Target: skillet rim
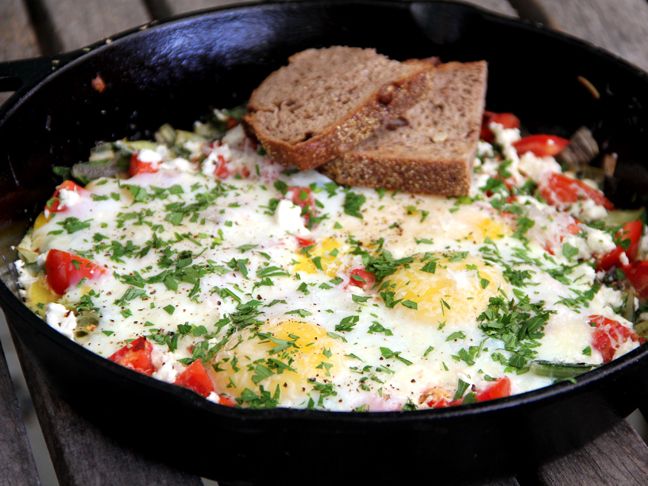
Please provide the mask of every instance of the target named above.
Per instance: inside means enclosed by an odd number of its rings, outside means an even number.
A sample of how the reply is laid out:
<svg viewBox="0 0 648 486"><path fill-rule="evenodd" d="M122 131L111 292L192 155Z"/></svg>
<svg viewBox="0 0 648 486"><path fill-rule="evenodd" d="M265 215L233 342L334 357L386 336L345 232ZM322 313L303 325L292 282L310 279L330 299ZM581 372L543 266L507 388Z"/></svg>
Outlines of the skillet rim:
<svg viewBox="0 0 648 486"><path fill-rule="evenodd" d="M165 393L168 397L207 412L242 421L273 421L278 418L294 421L319 421L343 423L377 424L386 421L396 424L477 416L503 410L514 409L518 411L556 399L564 399L586 391L609 377L648 359L648 343L643 344L627 354L578 377L572 382L560 382L534 390L491 401L438 409L370 412L314 410L282 407L263 409L237 408L222 406L209 401L190 390L139 373L112 362L59 333L34 313L0 279L0 302L7 313L12 313L27 324L32 330L82 360L89 360L124 379L135 382L139 386L148 386ZM312 7L359 5L366 7L385 7L409 9L418 4L441 4L478 16L487 21L503 23L515 28L550 38L586 51L599 58L606 58L615 64L615 69L627 71L634 77L648 84L648 73L613 53L571 35L549 29L541 24L502 15L462 1L434 0L430 1L358 0L341 4L328 0L309 0L289 3L278 0L267 2L233 4L220 7L203 9L149 22L108 37L82 48L55 56L41 57L19 62L33 62L35 68L42 68L42 73L18 89L0 109L0 129L11 114L20 108L24 101L44 85L59 75L92 57L96 51L105 50L127 38L131 39L141 33L172 23L179 23L221 12L272 9L289 10ZM62 60L60 67L53 71L48 69L52 60ZM14 262L6 262L9 267Z"/></svg>

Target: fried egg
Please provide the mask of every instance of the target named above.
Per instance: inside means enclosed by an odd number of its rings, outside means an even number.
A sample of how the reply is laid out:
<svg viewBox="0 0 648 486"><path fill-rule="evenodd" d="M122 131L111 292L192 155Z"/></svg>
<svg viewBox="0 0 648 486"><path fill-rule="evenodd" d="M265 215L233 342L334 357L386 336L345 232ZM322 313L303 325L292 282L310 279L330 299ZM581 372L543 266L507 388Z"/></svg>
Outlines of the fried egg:
<svg viewBox="0 0 648 486"><path fill-rule="evenodd" d="M16 264L26 303L55 329L96 353L163 380L187 386L218 403L246 407L283 407L373 411L446 407L527 391L552 384L556 369L589 369L635 348L641 341L620 313L628 301L620 285L608 285L610 276L591 267L597 258L616 247L602 220L589 226L579 223L570 209L550 206L530 188L560 169L553 157L542 171L529 170L529 157L508 166L512 188L501 183L499 170L520 134L495 129L496 144L481 143L470 197L448 198L340 186L318 172L289 170L271 162L237 126L221 137L205 134L205 126L197 125L200 133L174 131L173 143L163 144L120 141L105 145L92 155L92 160L138 161L129 174L98 178L83 188L68 182L61 186L18 247L22 259ZM588 218L603 218L608 210L589 201ZM138 366L123 361L137 341Z"/></svg>

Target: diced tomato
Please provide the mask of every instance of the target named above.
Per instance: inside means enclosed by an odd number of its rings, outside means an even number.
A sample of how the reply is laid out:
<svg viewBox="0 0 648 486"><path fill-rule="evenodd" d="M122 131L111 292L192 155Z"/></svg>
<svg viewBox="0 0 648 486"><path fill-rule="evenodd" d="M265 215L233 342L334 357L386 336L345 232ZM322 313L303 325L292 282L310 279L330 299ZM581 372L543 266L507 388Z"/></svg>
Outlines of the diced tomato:
<svg viewBox="0 0 648 486"><path fill-rule="evenodd" d="M231 397L227 395L219 395L219 404L224 406L231 407L235 407L236 405L236 401Z"/></svg>
<svg viewBox="0 0 648 486"><path fill-rule="evenodd" d="M476 398L479 402L492 400L496 399L510 396L511 392L511 383L509 377L502 377L494 382L485 389L477 393Z"/></svg>
<svg viewBox="0 0 648 486"><path fill-rule="evenodd" d="M622 269L626 277L635 289L640 298L648 299L648 261L637 261L626 266Z"/></svg>
<svg viewBox="0 0 648 486"><path fill-rule="evenodd" d="M619 264L619 259L624 251L630 261L634 261L637 257L639 249L640 240L643 232L643 223L640 219L626 223L615 235L615 240L621 242L630 242L619 244L616 248L600 258L597 267L598 270L608 270L612 267Z"/></svg>
<svg viewBox="0 0 648 486"><path fill-rule="evenodd" d="M290 200L296 205L302 208L302 215L307 223L309 222L311 217L315 214L315 200L311 190L309 187L305 187L293 186L288 189L290 196Z"/></svg>
<svg viewBox="0 0 648 486"><path fill-rule="evenodd" d="M67 180L58 185L52 197L47 201L45 209L50 212L55 213L64 211L68 208L61 205L60 198L60 194L61 190L65 190L75 192L82 196L88 192L83 188L71 180Z"/></svg>
<svg viewBox="0 0 648 486"><path fill-rule="evenodd" d="M372 288L375 283L376 279L374 274L362 268L355 268L351 270L350 275L349 284L359 287L366 290Z"/></svg>
<svg viewBox="0 0 648 486"><path fill-rule="evenodd" d="M132 177L139 174L146 173L154 173L158 171L157 165L152 163L143 161L139 159L139 155L136 151L131 155L129 171L129 175Z"/></svg>
<svg viewBox="0 0 648 486"><path fill-rule="evenodd" d="M571 204L576 202L581 199L590 199L597 204L603 206L609 210L614 208L613 204L608 200L600 190L593 188L581 180L572 178L560 173L553 173L541 188L541 193L543 197L550 205Z"/></svg>
<svg viewBox="0 0 648 486"><path fill-rule="evenodd" d="M557 136L549 135L533 135L524 137L512 144L520 156L527 152L531 152L535 155L540 157L553 156L557 155L560 152L569 144L569 140Z"/></svg>
<svg viewBox="0 0 648 486"><path fill-rule="evenodd" d="M589 318L589 324L597 328L593 331L592 346L601 353L604 363L606 363L612 360L618 348L625 342L629 340L636 342L644 342L645 340L637 335L633 330L623 325L617 321L598 315L591 315Z"/></svg>
<svg viewBox="0 0 648 486"><path fill-rule="evenodd" d="M97 278L107 272L107 269L87 259L65 251L53 249L48 252L45 263L45 267L48 283L52 290L58 294L62 295L71 287L76 285L83 279L92 279Z"/></svg>
<svg viewBox="0 0 648 486"><path fill-rule="evenodd" d="M427 402L427 405L431 408L443 408L448 407L450 403L448 400L441 398L437 399L433 399Z"/></svg>
<svg viewBox="0 0 648 486"><path fill-rule="evenodd" d="M201 360L194 360L177 378L174 384L190 389L203 396L206 397L215 390L212 380Z"/></svg>
<svg viewBox="0 0 648 486"><path fill-rule="evenodd" d="M494 139L494 135L489 127L490 123L497 123L508 129L520 127L520 121L513 113L496 113L488 111L485 111L482 118L482 124L480 138L485 141L491 143Z"/></svg>
<svg viewBox="0 0 648 486"><path fill-rule="evenodd" d="M219 154L217 157L217 164L214 170L215 176L220 179L224 179L230 176L230 171L227 166L227 162L224 157L224 156Z"/></svg>
<svg viewBox="0 0 648 486"><path fill-rule="evenodd" d="M569 224L567 227L567 232L571 235L576 235L580 233L581 229L580 223L578 221L574 221L574 222Z"/></svg>
<svg viewBox="0 0 648 486"><path fill-rule="evenodd" d="M152 375L155 370L152 361L152 344L144 337L139 337L126 345L111 355L108 359L123 366L146 375Z"/></svg>
<svg viewBox="0 0 648 486"><path fill-rule="evenodd" d="M316 243L315 242L314 240L309 238L304 238L297 236L296 235L296 239L299 246L303 248L307 247L312 246Z"/></svg>

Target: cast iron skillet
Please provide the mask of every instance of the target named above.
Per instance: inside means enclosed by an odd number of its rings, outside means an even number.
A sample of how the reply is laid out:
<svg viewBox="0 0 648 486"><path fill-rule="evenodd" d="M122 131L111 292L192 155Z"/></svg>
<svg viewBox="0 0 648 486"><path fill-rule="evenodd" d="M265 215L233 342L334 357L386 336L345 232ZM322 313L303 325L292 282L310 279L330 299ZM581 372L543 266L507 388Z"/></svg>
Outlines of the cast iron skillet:
<svg viewBox="0 0 648 486"><path fill-rule="evenodd" d="M0 250L3 259L0 299L14 333L31 349L65 395L105 429L148 452L194 472L219 479L313 483L333 477L337 482L358 474L387 481L416 475L421 478L454 479L511 471L583 443L637 407L648 391L648 350L645 346L577 380L502 400L450 409L399 413L336 413L288 409L246 410L224 408L206 401L189 391L139 375L92 354L49 328L21 303L10 263L17 258L13 248L58 183L50 168L84 159L97 141L146 136L166 122L185 128L212 107L228 107L245 101L252 88L293 53L308 47L341 44L371 47L399 59L437 55L446 60L489 60L488 106L490 110L515 112L531 131L568 135L581 125L589 126L605 150L619 153L618 176L606 190L619 206L646 205L648 182L643 156L648 112L648 78L645 73L585 43L520 22L455 3L357 2L347 3L317 2L254 5L200 13L119 35L111 41L62 56L57 64L47 58L0 64L0 89L20 89L0 111ZM576 79L582 75L596 86L602 96L597 101ZM92 89L90 82L99 72L108 85L102 94Z"/></svg>

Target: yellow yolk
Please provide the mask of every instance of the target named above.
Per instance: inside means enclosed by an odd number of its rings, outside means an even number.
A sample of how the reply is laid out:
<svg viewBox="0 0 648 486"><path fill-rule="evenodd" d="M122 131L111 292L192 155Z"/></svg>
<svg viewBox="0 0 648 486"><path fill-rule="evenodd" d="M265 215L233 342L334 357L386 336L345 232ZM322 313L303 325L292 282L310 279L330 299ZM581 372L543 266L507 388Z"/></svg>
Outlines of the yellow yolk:
<svg viewBox="0 0 648 486"><path fill-rule="evenodd" d="M33 311L38 313L43 311L47 304L58 300L59 296L51 290L44 277L40 277L31 285L30 285L26 291L26 298L27 304Z"/></svg>
<svg viewBox="0 0 648 486"><path fill-rule="evenodd" d="M34 230L36 230L40 228L45 225L48 221L49 219L45 214L44 212L41 212L38 216L34 222Z"/></svg>
<svg viewBox="0 0 648 486"><path fill-rule="evenodd" d="M393 308L399 312L404 312L411 318L420 322L436 325L443 323L450 325L473 325L478 317L486 308L490 298L500 294L499 289L506 291L508 287L499 269L487 265L479 258L472 256L448 258L442 255L432 255L427 258L418 257L408 268L403 267L385 279L382 287L394 292L394 298L415 303L408 306L398 304Z"/></svg>
<svg viewBox="0 0 648 486"><path fill-rule="evenodd" d="M337 259L338 253L341 246L340 242L334 238L327 238L322 241L309 250L308 254L300 253L294 266L294 270L298 272L303 272L313 274L319 271L314 260L318 261L322 271L328 275L334 277L339 267L339 263Z"/></svg>
<svg viewBox="0 0 648 486"><path fill-rule="evenodd" d="M328 383L341 367L341 359L336 350L337 343L327 335L326 330L315 324L294 320L288 320L273 324L267 323L257 331L245 330L231 338L227 345L217 355L214 363L220 371L215 374L217 390L239 397L246 388L258 394L261 386L272 394L279 388L280 394L280 402L296 402L301 403L311 397L317 401L317 393L311 393L317 383L321 384Z"/></svg>

